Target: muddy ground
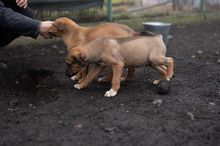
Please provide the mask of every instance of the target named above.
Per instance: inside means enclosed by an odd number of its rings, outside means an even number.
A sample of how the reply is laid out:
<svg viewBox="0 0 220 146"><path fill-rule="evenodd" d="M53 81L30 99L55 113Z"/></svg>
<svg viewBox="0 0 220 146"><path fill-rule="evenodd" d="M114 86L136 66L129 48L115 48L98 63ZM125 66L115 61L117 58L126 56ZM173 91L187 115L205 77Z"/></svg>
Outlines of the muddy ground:
<svg viewBox="0 0 220 146"><path fill-rule="evenodd" d="M8 49L0 49L0 60L1 64L0 79L0 145L25 146L35 145L38 146L51 145L76 146L80 145L85 146L182 146L216 146L220 145L220 56L220 24L205 24L201 25L172 26L170 32L173 37L168 43L167 56L173 57L175 61L175 66L174 70L175 76L170 82L162 82L159 86L153 85L153 81L159 77L159 73L148 67L139 68L130 82L123 82L117 96L113 98L108 98L104 97L104 93L110 89L110 83L99 83L95 80L86 88L82 90L73 89L73 85L77 83L72 81L65 74L65 70L66 66L64 60L66 53L62 42L56 42L46 45L31 45L29 49L18 46ZM105 75L110 71L107 69L101 73L99 78Z"/></svg>

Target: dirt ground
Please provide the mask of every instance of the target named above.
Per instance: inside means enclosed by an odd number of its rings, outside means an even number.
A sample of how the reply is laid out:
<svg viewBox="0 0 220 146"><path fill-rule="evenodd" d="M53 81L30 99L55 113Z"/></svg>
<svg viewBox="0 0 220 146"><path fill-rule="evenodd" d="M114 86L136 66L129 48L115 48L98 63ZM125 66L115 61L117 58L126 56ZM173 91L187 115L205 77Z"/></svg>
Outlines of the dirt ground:
<svg viewBox="0 0 220 146"><path fill-rule="evenodd" d="M216 146L220 145L220 36L220 24L204 24L202 25L192 25L172 26L170 32L173 37L168 43L167 50L167 56L172 57L175 61L175 66L174 70L175 76L170 82L163 82L157 86L153 85L153 81L159 77L159 73L148 67L138 68L135 74L131 81L121 83L121 87L116 97L110 98L104 97L104 93L110 89L111 83L100 83L95 80L86 88L82 90L78 90L73 87L76 82L70 80L65 74L65 70L66 66L64 60L67 53L63 51L65 47L62 42L51 43L46 45L31 45L29 50L19 46L8 49L0 49L0 145L21 146L28 146L32 145L41 146L53 145L72 146L104 146L195 146ZM106 75L110 71L107 69L101 73L99 77Z"/></svg>

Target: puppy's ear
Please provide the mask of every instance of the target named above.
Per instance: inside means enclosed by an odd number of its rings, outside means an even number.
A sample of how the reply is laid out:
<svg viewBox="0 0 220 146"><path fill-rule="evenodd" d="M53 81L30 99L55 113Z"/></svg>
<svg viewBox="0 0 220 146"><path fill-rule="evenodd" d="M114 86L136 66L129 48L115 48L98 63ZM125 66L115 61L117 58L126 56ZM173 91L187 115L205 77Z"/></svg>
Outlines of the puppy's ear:
<svg viewBox="0 0 220 146"><path fill-rule="evenodd" d="M79 64L84 65L88 64L87 63L87 59L86 54L78 54L74 56L76 57L75 58Z"/></svg>
<svg viewBox="0 0 220 146"><path fill-rule="evenodd" d="M65 23L61 22L59 22L59 30L62 32L67 32L67 27Z"/></svg>

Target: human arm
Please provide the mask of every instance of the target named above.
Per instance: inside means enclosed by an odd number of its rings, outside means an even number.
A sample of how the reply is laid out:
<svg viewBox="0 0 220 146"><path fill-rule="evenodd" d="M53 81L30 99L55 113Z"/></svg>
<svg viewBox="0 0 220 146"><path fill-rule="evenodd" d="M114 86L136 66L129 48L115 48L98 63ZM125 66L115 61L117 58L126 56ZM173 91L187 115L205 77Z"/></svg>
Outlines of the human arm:
<svg viewBox="0 0 220 146"><path fill-rule="evenodd" d="M15 12L11 9L7 7L5 7L3 3L0 0L0 27L3 28L10 30L10 33L15 33L19 35L28 36L35 38L37 37L39 33L45 38L50 38L52 37L47 31L50 26L52 26L52 21L48 21L42 22L38 20L27 17L19 13Z"/></svg>

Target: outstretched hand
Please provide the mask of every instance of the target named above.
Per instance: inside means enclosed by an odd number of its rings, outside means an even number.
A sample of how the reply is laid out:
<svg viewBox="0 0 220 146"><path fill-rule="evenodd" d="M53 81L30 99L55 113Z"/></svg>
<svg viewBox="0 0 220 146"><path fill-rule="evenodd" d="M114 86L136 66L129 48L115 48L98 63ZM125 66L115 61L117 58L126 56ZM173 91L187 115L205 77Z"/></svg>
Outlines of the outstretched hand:
<svg viewBox="0 0 220 146"><path fill-rule="evenodd" d="M16 0L17 6L18 6L25 9L26 7L27 9L28 2L27 4L27 0Z"/></svg>
<svg viewBox="0 0 220 146"><path fill-rule="evenodd" d="M39 32L45 39L52 38L52 36L48 31L48 29L52 26L53 22L54 21L43 21L41 24L40 29L39 27Z"/></svg>

